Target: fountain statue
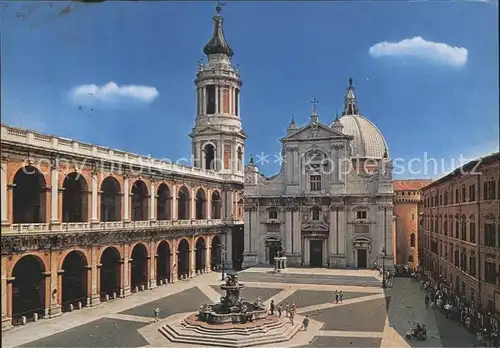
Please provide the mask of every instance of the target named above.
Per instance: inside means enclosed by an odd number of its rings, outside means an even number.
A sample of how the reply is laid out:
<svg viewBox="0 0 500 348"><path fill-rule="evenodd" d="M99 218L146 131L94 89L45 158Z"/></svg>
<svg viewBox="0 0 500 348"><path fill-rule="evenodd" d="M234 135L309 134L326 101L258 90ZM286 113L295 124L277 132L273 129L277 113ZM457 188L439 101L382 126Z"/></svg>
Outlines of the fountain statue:
<svg viewBox="0 0 500 348"><path fill-rule="evenodd" d="M228 274L225 283L219 286L221 289L226 291L226 295L221 297L220 303L212 305L205 304L201 306L198 315L198 320L212 324L237 323L244 323L261 319L265 319L267 316L267 311L260 297L253 303L245 301L243 297L239 296L241 291L245 286L239 283L237 274Z"/></svg>

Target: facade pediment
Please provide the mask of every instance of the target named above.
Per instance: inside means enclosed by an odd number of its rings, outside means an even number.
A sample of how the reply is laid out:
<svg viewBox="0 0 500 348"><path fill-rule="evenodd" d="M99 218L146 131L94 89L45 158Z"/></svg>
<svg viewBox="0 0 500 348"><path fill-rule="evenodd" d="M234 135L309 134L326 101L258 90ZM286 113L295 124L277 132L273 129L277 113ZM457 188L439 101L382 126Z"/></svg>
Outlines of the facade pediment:
<svg viewBox="0 0 500 348"><path fill-rule="evenodd" d="M205 134L220 133L220 129L219 129L214 126L208 125L210 126L206 126L196 131L196 132L198 135Z"/></svg>
<svg viewBox="0 0 500 348"><path fill-rule="evenodd" d="M302 226L301 230L304 232L326 233L330 230L327 223L319 222L307 222L309 223L302 224Z"/></svg>
<svg viewBox="0 0 500 348"><path fill-rule="evenodd" d="M344 134L319 123L311 123L299 129L295 132L286 136L287 137L282 138L282 141L304 140L308 140L330 138L341 138L350 139L350 136Z"/></svg>

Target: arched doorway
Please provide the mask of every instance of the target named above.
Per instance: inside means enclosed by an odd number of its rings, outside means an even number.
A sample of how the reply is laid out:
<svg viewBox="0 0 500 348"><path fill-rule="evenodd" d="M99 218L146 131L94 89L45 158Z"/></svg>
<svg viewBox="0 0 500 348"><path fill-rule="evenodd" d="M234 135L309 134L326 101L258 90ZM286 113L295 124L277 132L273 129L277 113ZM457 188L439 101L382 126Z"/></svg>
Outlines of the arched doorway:
<svg viewBox="0 0 500 348"><path fill-rule="evenodd" d="M215 170L216 168L215 163L216 165L215 156L215 148L212 144L208 143L203 147L205 161L204 165L204 169L209 170Z"/></svg>
<svg viewBox="0 0 500 348"><path fill-rule="evenodd" d="M39 170L32 166L27 166L18 170L13 181L13 224L32 223L42 223L46 222L46 182L44 177Z"/></svg>
<svg viewBox="0 0 500 348"><path fill-rule="evenodd" d="M190 205L189 199L190 201L189 193L188 189L184 186L182 186L179 191L178 196L178 220L186 220L190 219Z"/></svg>
<svg viewBox="0 0 500 348"><path fill-rule="evenodd" d="M277 238L273 238L271 237L266 239L265 244L267 251L267 260L270 265L274 265L275 260L274 262L275 257L278 257L278 253L279 253L283 250L281 240Z"/></svg>
<svg viewBox="0 0 500 348"><path fill-rule="evenodd" d="M148 284L148 254L147 249L144 245L139 243L133 248L131 258L131 287L133 290L136 286L139 287L143 284L146 288Z"/></svg>
<svg viewBox="0 0 500 348"><path fill-rule="evenodd" d="M197 191L196 198L196 219L206 219L206 198L205 191L201 188Z"/></svg>
<svg viewBox="0 0 500 348"><path fill-rule="evenodd" d="M12 315L14 324L18 324L20 317L25 316L29 320L35 312L40 315L44 315L45 311L45 281L46 275L43 274L46 270L42 260L38 257L33 255L27 255L18 260L12 272L13 281L12 282Z"/></svg>
<svg viewBox="0 0 500 348"><path fill-rule="evenodd" d="M196 247L195 245L196 250L195 259L195 267L196 273L200 273L205 270L206 262L205 263L206 257L206 245L205 240L203 237L199 237L196 242Z"/></svg>
<svg viewBox="0 0 500 348"><path fill-rule="evenodd" d="M171 220L171 195L169 187L164 183L159 185L157 192L158 197L157 200L157 220Z"/></svg>
<svg viewBox="0 0 500 348"><path fill-rule="evenodd" d="M101 268L100 269L100 287L99 291L102 299L106 294L110 296L114 293L120 296L121 270L121 257L119 251L114 247L107 247L103 252L100 259Z"/></svg>
<svg viewBox="0 0 500 348"><path fill-rule="evenodd" d="M142 180L138 180L134 182L131 190L132 194L132 221L144 221L149 220L148 215L148 198L149 200L148 190L146 184Z"/></svg>
<svg viewBox="0 0 500 348"><path fill-rule="evenodd" d="M88 186L84 178L80 173L72 172L65 177L63 184L63 211L62 222L82 222L87 221L88 213L88 203L89 197Z"/></svg>
<svg viewBox="0 0 500 348"><path fill-rule="evenodd" d="M214 191L212 194L212 219L220 219L221 217L221 199L220 195L218 191Z"/></svg>
<svg viewBox="0 0 500 348"><path fill-rule="evenodd" d="M105 222L108 221L119 221L122 219L121 214L121 189L118 180L113 177L109 176L102 181L101 188L101 221Z"/></svg>
<svg viewBox="0 0 500 348"><path fill-rule="evenodd" d="M178 279L182 279L184 277L182 276L189 277L189 259L190 255L189 244L187 240L186 239L182 239L179 243L178 248Z"/></svg>
<svg viewBox="0 0 500 348"><path fill-rule="evenodd" d="M62 275L62 311L67 310L70 304L76 305L80 301L84 307L87 302L88 293L87 284L87 260L84 254L79 251L72 251L67 254L63 261L62 268L64 271Z"/></svg>
<svg viewBox="0 0 500 348"><path fill-rule="evenodd" d="M159 286L164 282L170 282L171 278L170 266L171 262L171 253L169 244L165 240L159 243L157 250L157 256L156 260L157 264L157 272L156 279Z"/></svg>
<svg viewBox="0 0 500 348"><path fill-rule="evenodd" d="M213 270L220 269L222 265L222 246L220 240L218 236L214 236L212 239L211 246L211 262L212 268Z"/></svg>

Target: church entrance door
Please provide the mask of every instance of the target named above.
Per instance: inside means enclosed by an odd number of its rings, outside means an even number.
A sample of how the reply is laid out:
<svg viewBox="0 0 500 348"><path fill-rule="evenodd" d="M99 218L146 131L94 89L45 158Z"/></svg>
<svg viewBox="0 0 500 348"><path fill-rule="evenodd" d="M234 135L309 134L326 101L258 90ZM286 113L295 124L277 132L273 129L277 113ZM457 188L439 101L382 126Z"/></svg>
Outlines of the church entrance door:
<svg viewBox="0 0 500 348"><path fill-rule="evenodd" d="M367 268L367 250L365 249L357 249L357 267L360 268Z"/></svg>
<svg viewBox="0 0 500 348"><path fill-rule="evenodd" d="M310 240L310 266L313 267L323 267L323 240Z"/></svg>
<svg viewBox="0 0 500 348"><path fill-rule="evenodd" d="M274 260L278 255L279 248L275 246L271 246L268 248L269 252L269 263L270 265L274 265L275 261Z"/></svg>

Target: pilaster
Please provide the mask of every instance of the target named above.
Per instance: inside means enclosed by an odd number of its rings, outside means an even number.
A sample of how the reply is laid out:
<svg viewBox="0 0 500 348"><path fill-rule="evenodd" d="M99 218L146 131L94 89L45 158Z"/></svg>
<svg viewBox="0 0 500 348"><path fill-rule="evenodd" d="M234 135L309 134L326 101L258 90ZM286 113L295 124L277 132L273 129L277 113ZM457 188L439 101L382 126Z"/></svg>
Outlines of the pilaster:
<svg viewBox="0 0 500 348"><path fill-rule="evenodd" d="M9 225L8 212L8 208L10 205L8 198L8 191L7 176L8 164L7 159L2 157L0 162L1 166L0 175L0 193L1 205L0 209L1 213L1 226L5 226Z"/></svg>
<svg viewBox="0 0 500 348"><path fill-rule="evenodd" d="M123 217L123 221L125 222L129 222L130 220L130 198L129 179L127 175L124 175L123 178L124 182L123 189Z"/></svg>
<svg viewBox="0 0 500 348"><path fill-rule="evenodd" d="M98 177L97 172L93 171L91 174L91 222L93 223L97 223L99 222L98 213L98 181Z"/></svg>
<svg viewBox="0 0 500 348"><path fill-rule="evenodd" d="M155 204L157 195L156 197L156 195L155 184L153 179L151 179L150 190L150 203L149 201L150 209L149 207L150 215L150 221L156 221L156 209Z"/></svg>
<svg viewBox="0 0 500 348"><path fill-rule="evenodd" d="M59 198L58 181L58 177L59 171L58 164L56 160L54 160L51 166L51 204L51 211L50 224L58 224L60 221L58 214L59 210Z"/></svg>

